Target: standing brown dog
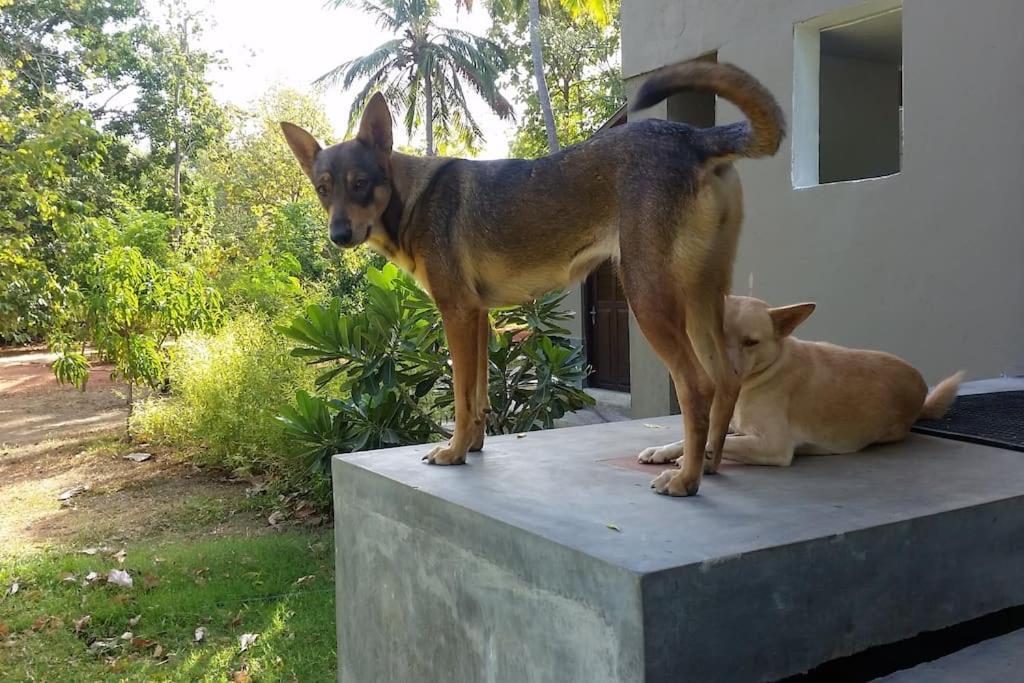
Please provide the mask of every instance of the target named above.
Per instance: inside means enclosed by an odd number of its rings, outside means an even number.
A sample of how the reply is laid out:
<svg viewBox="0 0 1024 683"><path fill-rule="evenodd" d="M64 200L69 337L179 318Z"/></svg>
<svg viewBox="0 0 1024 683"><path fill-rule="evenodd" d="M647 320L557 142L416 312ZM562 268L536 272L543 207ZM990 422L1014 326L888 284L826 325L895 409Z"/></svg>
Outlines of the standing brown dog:
<svg viewBox="0 0 1024 683"><path fill-rule="evenodd" d="M783 135L784 117L770 93L750 75L733 65L695 62L660 69L641 86L634 108L648 108L675 93L689 90L710 91L735 103L750 121L703 129L652 118L606 130L579 144L538 160L477 161L409 156L392 151L392 117L380 93L370 99L355 139L323 149L310 134L293 124L281 123L285 137L328 212L329 238L340 248L366 243L409 272L430 294L440 310L452 358L455 399L455 432L449 443L436 446L425 459L431 464L464 464L467 451L482 449L487 398L487 312L491 307L519 304L578 280L609 258L617 259L625 292L644 334L670 370L684 415L686 451L682 469L664 471L652 484L659 493L682 496L698 492L707 443L711 470L718 462L740 383L728 360L723 337L723 300L728 291L742 217L741 187L731 160L775 154Z"/></svg>

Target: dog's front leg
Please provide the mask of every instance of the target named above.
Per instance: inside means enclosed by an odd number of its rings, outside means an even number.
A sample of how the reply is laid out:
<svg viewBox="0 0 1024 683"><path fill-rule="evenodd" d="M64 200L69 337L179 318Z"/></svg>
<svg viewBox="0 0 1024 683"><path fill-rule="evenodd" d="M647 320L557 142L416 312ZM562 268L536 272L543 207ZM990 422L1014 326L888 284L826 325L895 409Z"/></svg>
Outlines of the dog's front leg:
<svg viewBox="0 0 1024 683"><path fill-rule="evenodd" d="M638 462L645 464L663 464L671 462L675 462L684 455L685 446L683 440L661 446L649 447L643 450L638 456ZM711 474L717 472L717 467L715 464L713 456L710 450L706 450L704 462L704 474Z"/></svg>
<svg viewBox="0 0 1024 683"><path fill-rule="evenodd" d="M742 435L730 435L726 437L722 454L725 459L753 465L788 466L792 463L794 450L792 443L780 435L756 434L746 434Z"/></svg>
<svg viewBox="0 0 1024 683"><path fill-rule="evenodd" d="M490 411L489 392L489 352L490 324L487 310L478 311L477 366L475 404L472 411L480 418L469 451L482 451L486 432L486 423L487 415Z"/></svg>
<svg viewBox="0 0 1024 683"><path fill-rule="evenodd" d="M455 416L455 431L449 443L436 446L424 458L429 464L448 465L464 464L467 452L476 438L483 412L476 411L478 385L477 385L479 342L479 310L441 306L441 315L452 360Z"/></svg>

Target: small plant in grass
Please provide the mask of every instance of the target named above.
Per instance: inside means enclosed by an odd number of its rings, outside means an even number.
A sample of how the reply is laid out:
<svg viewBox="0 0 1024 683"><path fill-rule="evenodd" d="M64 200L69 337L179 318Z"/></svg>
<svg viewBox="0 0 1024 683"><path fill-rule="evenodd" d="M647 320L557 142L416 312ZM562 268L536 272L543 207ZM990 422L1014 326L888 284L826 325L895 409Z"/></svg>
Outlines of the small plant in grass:
<svg viewBox="0 0 1024 683"><path fill-rule="evenodd" d="M150 397L140 406L132 427L149 440L176 446L199 461L233 470L262 471L292 475L288 453L291 445L281 431L275 418L279 405L290 400L299 389L312 388L314 372L299 359L289 356L290 342L274 331L268 316L258 313L244 313L236 316L213 333L194 332L183 335L171 351L167 371L171 386L170 397Z"/></svg>
<svg viewBox="0 0 1024 683"><path fill-rule="evenodd" d="M452 400L451 368L440 318L431 300L405 275L390 263L381 269L369 269L365 309L346 316L337 301L328 306L310 306L305 314L279 330L299 344L291 353L323 369L315 382L320 395L298 392L295 404L283 406L279 418L288 437L300 445L316 471L327 474L331 454L428 442L449 436L443 424L450 415ZM488 420L488 433L499 434L549 427L565 413L594 403L578 386L586 374L585 359L559 324L572 315L561 310L562 294L553 293L529 305L492 313L497 332L489 344L491 414Z"/></svg>

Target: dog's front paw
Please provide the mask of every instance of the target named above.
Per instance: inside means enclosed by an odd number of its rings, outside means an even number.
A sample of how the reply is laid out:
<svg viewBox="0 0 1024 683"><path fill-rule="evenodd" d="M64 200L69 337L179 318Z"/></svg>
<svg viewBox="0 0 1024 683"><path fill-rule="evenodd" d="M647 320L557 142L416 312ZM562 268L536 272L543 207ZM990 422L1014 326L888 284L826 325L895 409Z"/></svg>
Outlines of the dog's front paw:
<svg viewBox="0 0 1024 683"><path fill-rule="evenodd" d="M638 455L638 462L645 464L663 464L675 461L683 455L683 441L673 443L662 446L646 448Z"/></svg>
<svg viewBox="0 0 1024 683"><path fill-rule="evenodd" d="M682 470L677 469L675 470L665 470L651 482L651 486L658 494L680 497L692 496L696 494L698 490L700 482L699 477L692 481L687 481Z"/></svg>
<svg viewBox="0 0 1024 683"><path fill-rule="evenodd" d="M450 444L439 444L421 459L429 464L438 465L460 465L465 463L466 457L466 451L453 448Z"/></svg>

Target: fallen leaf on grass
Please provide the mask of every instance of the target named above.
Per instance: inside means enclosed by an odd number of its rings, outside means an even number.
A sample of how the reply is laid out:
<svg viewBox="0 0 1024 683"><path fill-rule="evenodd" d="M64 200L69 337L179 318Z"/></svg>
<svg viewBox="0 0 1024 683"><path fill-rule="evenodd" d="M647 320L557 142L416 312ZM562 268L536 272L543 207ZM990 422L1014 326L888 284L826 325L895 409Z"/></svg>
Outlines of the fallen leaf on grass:
<svg viewBox="0 0 1024 683"><path fill-rule="evenodd" d="M250 683L251 677L247 670L248 669L242 669L238 670L231 673L231 679L232 683Z"/></svg>
<svg viewBox="0 0 1024 683"><path fill-rule="evenodd" d="M252 633L245 633L240 636L240 652L244 652L248 650L250 646L254 644L258 638L260 634Z"/></svg>
<svg viewBox="0 0 1024 683"><path fill-rule="evenodd" d="M75 634L81 632L91 621L91 615L85 615L77 619L73 620Z"/></svg>
<svg viewBox="0 0 1024 683"><path fill-rule="evenodd" d="M609 529L617 532L621 532L621 530L616 524L612 523L606 523L605 526Z"/></svg>
<svg viewBox="0 0 1024 683"><path fill-rule="evenodd" d="M146 574L143 578L143 584L144 588L148 589L152 589L159 586L160 582L159 578L152 574Z"/></svg>
<svg viewBox="0 0 1024 683"><path fill-rule="evenodd" d="M76 583L77 581L77 576L73 573L69 572L65 572L60 575L61 582Z"/></svg>
<svg viewBox="0 0 1024 683"><path fill-rule="evenodd" d="M309 575L298 578L293 584L293 586L300 586L315 579L315 575Z"/></svg>
<svg viewBox="0 0 1024 683"><path fill-rule="evenodd" d="M89 650L106 650L116 648L118 643L116 638L110 638L108 639L97 639L89 644Z"/></svg>
<svg viewBox="0 0 1024 683"><path fill-rule="evenodd" d="M124 549L119 550L114 556L116 560L117 560L119 564L123 564L126 558L126 550Z"/></svg>
<svg viewBox="0 0 1024 683"><path fill-rule="evenodd" d="M152 458L152 454L144 452L135 452L124 455L124 459L130 460L134 462L139 463L146 461Z"/></svg>
<svg viewBox="0 0 1024 683"><path fill-rule="evenodd" d="M7 591L6 590L6 595L14 596L20 590L20 586L19 582L15 581L11 585Z"/></svg>
<svg viewBox="0 0 1024 683"><path fill-rule="evenodd" d="M161 659L164 653L163 647L158 643L154 649L153 654L154 658Z"/></svg>
<svg viewBox="0 0 1024 683"><path fill-rule="evenodd" d="M132 646L137 648L142 649L150 647L156 643L153 640L139 637L134 637L130 639Z"/></svg>
<svg viewBox="0 0 1024 683"><path fill-rule="evenodd" d="M253 482L253 485L245 490L245 496L248 498L263 494L267 492L267 483L261 481L259 482Z"/></svg>
<svg viewBox="0 0 1024 683"><path fill-rule="evenodd" d="M92 556L100 553L105 554L109 554L113 552L113 549L109 547L104 546L102 547L91 547L83 549L80 552L84 554Z"/></svg>
<svg viewBox="0 0 1024 683"><path fill-rule="evenodd" d="M51 631L63 625L60 619L52 615L48 615L39 618L34 622L30 628L31 631L36 632L48 627Z"/></svg>
<svg viewBox="0 0 1024 683"><path fill-rule="evenodd" d="M99 574L94 571L90 571L84 578L83 582L83 586L86 586L95 581L99 578Z"/></svg>
<svg viewBox="0 0 1024 683"><path fill-rule="evenodd" d="M206 631L205 627L200 627L195 629L194 634L194 642L198 643L203 641L205 637Z"/></svg>
<svg viewBox="0 0 1024 683"><path fill-rule="evenodd" d="M57 498L60 501L66 501L77 495L78 495L90 489L88 485L77 485L69 489L64 491L59 494Z"/></svg>
<svg viewBox="0 0 1024 683"><path fill-rule="evenodd" d="M126 631L120 636L121 640L130 641L134 639L134 635L131 631Z"/></svg>
<svg viewBox="0 0 1024 683"><path fill-rule="evenodd" d="M268 523L272 526L276 527L279 523L285 519L288 514L281 510L275 510L268 518Z"/></svg>
<svg viewBox="0 0 1024 683"><path fill-rule="evenodd" d="M107 578L107 582L124 588L133 588L133 582L132 578L127 571L116 569L111 569L108 574Z"/></svg>
<svg viewBox="0 0 1024 683"><path fill-rule="evenodd" d="M0 621L0 638L6 638L10 634L10 630L8 626L4 623Z"/></svg>
<svg viewBox="0 0 1024 683"><path fill-rule="evenodd" d="M130 619L129 618L128 625L129 627L133 627L137 625L141 619L142 615L140 614Z"/></svg>
<svg viewBox="0 0 1024 683"><path fill-rule="evenodd" d="M243 620L241 613L239 613L228 623L232 627L236 627L242 624Z"/></svg>

